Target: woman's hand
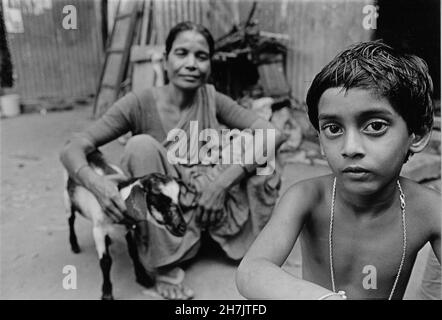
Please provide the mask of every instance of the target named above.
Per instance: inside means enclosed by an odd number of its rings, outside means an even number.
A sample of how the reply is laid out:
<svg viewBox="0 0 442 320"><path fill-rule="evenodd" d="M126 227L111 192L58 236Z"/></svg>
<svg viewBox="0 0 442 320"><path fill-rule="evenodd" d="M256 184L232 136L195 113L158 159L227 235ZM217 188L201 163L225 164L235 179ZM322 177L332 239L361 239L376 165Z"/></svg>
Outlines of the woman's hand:
<svg viewBox="0 0 442 320"><path fill-rule="evenodd" d="M124 218L123 213L126 209L126 206L117 187L116 183L112 182L105 176L101 176L97 175L93 182L91 190L94 194L106 214L116 223L120 222Z"/></svg>
<svg viewBox="0 0 442 320"><path fill-rule="evenodd" d="M79 174L83 175L83 181L85 181L87 189L91 191L94 194L106 215L116 223L120 222L124 218L123 213L126 209L125 203L121 196L116 184L117 180L115 182L111 180L105 176L98 175L94 172L88 167L79 172Z"/></svg>
<svg viewBox="0 0 442 320"><path fill-rule="evenodd" d="M222 222L225 217L224 205L226 196L226 188L222 185L218 183L214 182L207 186L207 188L203 190L201 195L198 201L199 211L196 218L197 223L199 223L202 228L208 228L216 226L221 222Z"/></svg>

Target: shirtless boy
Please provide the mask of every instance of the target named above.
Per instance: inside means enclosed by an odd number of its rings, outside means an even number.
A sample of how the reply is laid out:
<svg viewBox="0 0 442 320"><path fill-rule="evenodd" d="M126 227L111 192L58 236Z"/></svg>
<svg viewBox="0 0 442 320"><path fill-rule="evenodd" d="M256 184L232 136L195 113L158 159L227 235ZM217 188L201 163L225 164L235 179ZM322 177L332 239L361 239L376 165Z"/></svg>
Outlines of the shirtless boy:
<svg viewBox="0 0 442 320"><path fill-rule="evenodd" d="M359 43L339 54L315 77L307 95L307 102L310 121L318 131L321 146L333 174L300 182L292 186L281 198L268 223L246 254L237 271L237 285L241 294L248 298L273 299L402 299L418 252L429 241L440 264L441 248L441 200L439 194L401 176L401 168L410 156L423 150L429 140L433 121L432 84L426 63L416 56L402 54L379 41ZM291 251L299 235L301 240L302 254L302 279L296 278L282 269L282 265Z"/></svg>

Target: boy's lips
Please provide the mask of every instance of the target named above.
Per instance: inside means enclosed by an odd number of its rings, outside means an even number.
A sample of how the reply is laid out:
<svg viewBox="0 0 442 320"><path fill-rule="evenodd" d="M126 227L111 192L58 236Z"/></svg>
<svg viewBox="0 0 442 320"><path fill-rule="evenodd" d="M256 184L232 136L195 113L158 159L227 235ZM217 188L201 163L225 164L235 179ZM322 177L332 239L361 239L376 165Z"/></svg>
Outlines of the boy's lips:
<svg viewBox="0 0 442 320"><path fill-rule="evenodd" d="M342 172L345 175L352 178L363 178L370 174L370 171L362 167L356 166L350 166L343 169Z"/></svg>
<svg viewBox="0 0 442 320"><path fill-rule="evenodd" d="M347 172L350 173L366 173L370 172L370 171L362 167L358 166L348 166L341 171L345 173Z"/></svg>

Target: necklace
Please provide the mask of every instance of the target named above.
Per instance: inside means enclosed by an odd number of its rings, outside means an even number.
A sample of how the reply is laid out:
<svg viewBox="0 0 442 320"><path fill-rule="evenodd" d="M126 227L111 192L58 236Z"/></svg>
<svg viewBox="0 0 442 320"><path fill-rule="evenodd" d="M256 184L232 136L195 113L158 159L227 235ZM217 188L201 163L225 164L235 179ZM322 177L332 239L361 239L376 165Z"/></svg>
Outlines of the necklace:
<svg viewBox="0 0 442 320"><path fill-rule="evenodd" d="M405 260L407 239L406 230L406 225L405 202L405 197L400 183L398 179L397 183L399 191L400 204L402 215L403 237L403 250L401 260L395 280L390 294L388 300L391 300L394 294L395 289L401 273ZM332 285L332 291L336 293L335 281L334 277L333 258L333 230L334 212L336 193L336 176L333 183L332 198L330 218L329 243L330 272ZM338 294L345 296L345 292L340 290Z"/></svg>

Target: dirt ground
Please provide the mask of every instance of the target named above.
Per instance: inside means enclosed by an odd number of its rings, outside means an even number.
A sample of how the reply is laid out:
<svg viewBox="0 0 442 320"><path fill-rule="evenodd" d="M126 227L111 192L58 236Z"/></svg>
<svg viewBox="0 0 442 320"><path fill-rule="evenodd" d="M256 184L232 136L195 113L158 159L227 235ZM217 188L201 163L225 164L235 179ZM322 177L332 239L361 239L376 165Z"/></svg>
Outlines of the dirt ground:
<svg viewBox="0 0 442 320"><path fill-rule="evenodd" d="M82 252L74 255L68 246L68 228L62 194L63 189L62 168L58 158L58 154L63 144L72 132L81 130L91 122L92 108L84 106L68 111L59 112L23 114L15 118L1 119L1 196L0 251L0 299L99 299L101 289L101 275L92 236L90 222L80 217L76 222L77 233ZM217 247L209 244L202 248L200 254L186 268L186 283L196 291L196 299L242 299L235 286L234 275L237 264L228 260ZM111 250L113 262L111 275L114 287L114 295L116 299L160 299L150 291L144 293L142 287L135 283L131 262L127 253L123 228L118 228L115 233ZM328 172L329 168L302 164L290 164L284 168L283 190L296 181ZM414 299L419 286L428 249L426 246L419 255L405 298ZM75 266L77 273L77 288L68 290L63 288L63 268L68 265ZM300 262L299 247L295 248L284 268L296 275L300 275ZM122 147L117 141L104 147L105 153L116 162Z"/></svg>

